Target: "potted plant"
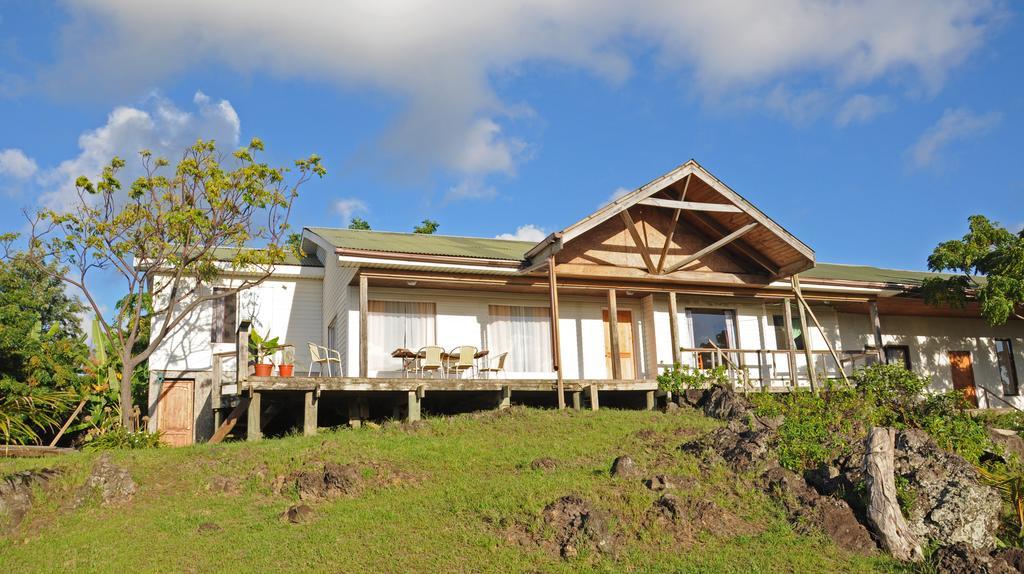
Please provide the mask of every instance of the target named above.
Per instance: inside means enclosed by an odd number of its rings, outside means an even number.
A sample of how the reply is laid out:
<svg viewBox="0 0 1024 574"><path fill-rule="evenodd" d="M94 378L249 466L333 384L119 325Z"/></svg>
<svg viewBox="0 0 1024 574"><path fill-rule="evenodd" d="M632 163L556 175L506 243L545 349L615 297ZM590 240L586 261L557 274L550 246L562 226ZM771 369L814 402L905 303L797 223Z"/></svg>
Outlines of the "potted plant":
<svg viewBox="0 0 1024 574"><path fill-rule="evenodd" d="M285 346L281 348L282 352L282 358L281 363L278 367L279 371L279 376L284 377L292 377L294 374L294 347L290 346Z"/></svg>
<svg viewBox="0 0 1024 574"><path fill-rule="evenodd" d="M269 338L269 330L266 336L260 336L258 332L254 330L249 337L248 347L250 355L252 355L254 359L255 376L266 377L271 375L274 365L269 361L269 357L276 352L279 346L279 337Z"/></svg>

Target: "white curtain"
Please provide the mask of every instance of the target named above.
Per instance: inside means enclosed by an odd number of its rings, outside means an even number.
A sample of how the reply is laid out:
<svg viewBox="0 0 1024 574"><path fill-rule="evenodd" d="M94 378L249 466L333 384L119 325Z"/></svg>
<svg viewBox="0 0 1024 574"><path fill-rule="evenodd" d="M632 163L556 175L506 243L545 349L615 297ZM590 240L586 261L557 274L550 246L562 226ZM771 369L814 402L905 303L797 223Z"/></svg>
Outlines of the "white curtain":
<svg viewBox="0 0 1024 574"><path fill-rule="evenodd" d="M499 305L489 305L490 322L488 328L488 347L491 358L505 352L509 353L505 365L507 371L512 372L544 373L553 371L550 317L550 310L546 307L534 307Z"/></svg>
<svg viewBox="0 0 1024 574"><path fill-rule="evenodd" d="M401 361L390 356L397 348L405 348L416 351L425 346L435 344L435 329L436 307L434 303L427 303L392 301L369 301L368 330L368 368L372 371L400 371Z"/></svg>

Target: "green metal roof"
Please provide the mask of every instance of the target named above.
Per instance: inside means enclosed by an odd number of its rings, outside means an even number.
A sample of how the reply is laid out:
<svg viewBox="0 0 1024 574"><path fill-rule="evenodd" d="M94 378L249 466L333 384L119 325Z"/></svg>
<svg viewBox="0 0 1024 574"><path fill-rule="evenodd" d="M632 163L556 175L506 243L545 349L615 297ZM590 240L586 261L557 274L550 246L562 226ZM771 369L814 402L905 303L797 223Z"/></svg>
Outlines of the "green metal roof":
<svg viewBox="0 0 1024 574"><path fill-rule="evenodd" d="M380 231L318 228L306 228L336 247L382 252L448 256L456 256L519 261L537 243L522 241L513 241L496 239ZM921 271L887 269L868 266L818 262L815 267L799 274L801 278L840 281L899 284L913 286L920 285L925 277L943 275Z"/></svg>
<svg viewBox="0 0 1024 574"><path fill-rule="evenodd" d="M306 228L321 237L335 247L374 251L429 255L469 257L521 261L528 250L534 246L534 242L424 234L326 228Z"/></svg>
<svg viewBox="0 0 1024 574"><path fill-rule="evenodd" d="M918 271L887 269L868 266L840 264L819 262L811 269L799 273L800 278L842 281L849 281L879 283L886 283L916 286L921 284L925 277L948 276L944 274Z"/></svg>
<svg viewBox="0 0 1024 574"><path fill-rule="evenodd" d="M281 264L286 265L297 265L309 267L323 267L322 263L317 259L315 255L307 254L301 259L297 258L296 256L286 249L285 257ZM226 247L215 248L213 254L215 259L222 261L233 261L239 249ZM240 248L246 250L252 248Z"/></svg>

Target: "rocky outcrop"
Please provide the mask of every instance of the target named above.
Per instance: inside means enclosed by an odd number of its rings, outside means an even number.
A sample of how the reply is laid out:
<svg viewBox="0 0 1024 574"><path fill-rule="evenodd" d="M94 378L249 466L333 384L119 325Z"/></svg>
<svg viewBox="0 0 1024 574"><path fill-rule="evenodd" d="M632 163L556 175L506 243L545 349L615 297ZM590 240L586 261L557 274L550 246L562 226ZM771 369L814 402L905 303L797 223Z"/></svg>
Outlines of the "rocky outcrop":
<svg viewBox="0 0 1024 574"><path fill-rule="evenodd" d="M1019 461L1024 462L1024 439L1015 431L1006 429L992 428L987 429L988 437L995 445L1001 449L1003 454L1007 456L1014 455Z"/></svg>
<svg viewBox="0 0 1024 574"><path fill-rule="evenodd" d="M963 543L974 549L985 549L995 547L1002 501L998 491L982 483L975 467L958 455L942 449L923 430L909 429L897 432L895 442L895 474L905 479L914 496L907 518L915 534L944 545Z"/></svg>
<svg viewBox="0 0 1024 574"><path fill-rule="evenodd" d="M364 480L358 466L354 464L341 464L326 462L320 470L304 470L294 472L286 478L286 482L294 483L300 499L305 501L310 500L318 500L356 493Z"/></svg>
<svg viewBox="0 0 1024 574"><path fill-rule="evenodd" d="M935 572L942 574L1017 574L1018 570L1000 557L991 555L977 550L964 543L959 543L938 548L931 557L931 565Z"/></svg>
<svg viewBox="0 0 1024 574"><path fill-rule="evenodd" d="M90 474L75 497L74 506L79 507L94 496L98 496L102 505L107 506L114 506L124 504L132 500L138 489L130 473L126 467L113 463L110 454L105 453L97 459Z"/></svg>
<svg viewBox="0 0 1024 574"><path fill-rule="evenodd" d="M795 473L781 467L776 467L767 471L763 478L770 494L783 505L789 519L799 530L816 529L824 533L840 547L848 551L864 555L876 553L877 546L867 529L858 520L852 509L845 501L829 496L823 496L816 491L801 477Z"/></svg>
<svg viewBox="0 0 1024 574"><path fill-rule="evenodd" d="M610 471L610 476L618 478L633 478L639 476L640 470L630 455L623 455L616 458L613 462Z"/></svg>
<svg viewBox="0 0 1024 574"><path fill-rule="evenodd" d="M735 470L743 471L762 466L775 466L774 447L777 441L776 430L766 428L751 430L739 422L713 431L697 439L681 445L680 450L707 460L718 458L722 460Z"/></svg>
<svg viewBox="0 0 1024 574"><path fill-rule="evenodd" d="M561 498L546 506L543 511L543 518L546 525L553 529L556 534L556 542L560 556L565 559L573 558L585 549L602 553L610 552L613 548L612 539L607 528L607 522L603 514L595 510L590 503L579 497L570 495Z"/></svg>
<svg viewBox="0 0 1024 574"><path fill-rule="evenodd" d="M33 488L45 486L55 477L61 473L55 469L43 469L35 471L27 471L17 472L3 477L0 481L0 531L14 529L20 524L33 505Z"/></svg>

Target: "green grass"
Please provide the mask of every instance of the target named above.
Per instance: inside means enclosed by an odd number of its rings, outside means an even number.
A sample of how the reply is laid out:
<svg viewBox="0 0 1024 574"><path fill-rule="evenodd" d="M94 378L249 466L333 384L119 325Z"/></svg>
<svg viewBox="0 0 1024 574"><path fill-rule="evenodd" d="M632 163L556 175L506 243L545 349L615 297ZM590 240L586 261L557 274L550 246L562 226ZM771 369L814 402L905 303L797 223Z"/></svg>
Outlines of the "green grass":
<svg viewBox="0 0 1024 574"><path fill-rule="evenodd" d="M422 428L410 430L398 426L324 432L315 437L294 437L260 442L112 453L115 461L128 466L141 490L127 507L108 508L92 503L71 511L70 502L98 453L87 453L46 460L0 460L0 473L54 465L67 471L39 501L25 522L0 543L0 562L8 572L211 572L218 571L407 572L863 572L892 570L896 566L885 559L849 556L821 537L796 535L777 506L756 488L751 477L737 477L722 468L701 469L696 460L675 450L689 436L714 428L717 423L693 413L665 414L638 411L562 412L517 408L507 411L429 420ZM710 499L735 520L734 528L713 528L680 542L667 529L645 526L644 516L658 495L646 490L639 481L612 479L607 471L614 456L630 453L645 472L693 477L694 485L677 493L682 499ZM515 544L509 533L520 532L542 540L551 537L540 516L545 505L566 494L578 494L609 515L618 550L613 556L587 553L565 562L544 545ZM366 464L369 484L360 495L313 503L314 521L296 526L278 517L299 498L292 487L274 495L274 477L325 461ZM212 491L210 482L220 475L239 479L238 492ZM530 461L547 455L561 463L552 471L531 471ZM216 523L220 531L200 532L202 523Z"/></svg>

